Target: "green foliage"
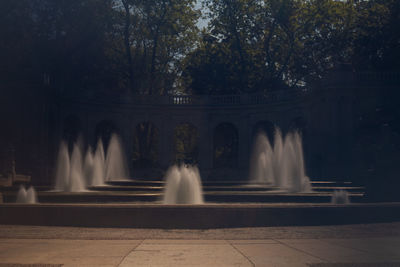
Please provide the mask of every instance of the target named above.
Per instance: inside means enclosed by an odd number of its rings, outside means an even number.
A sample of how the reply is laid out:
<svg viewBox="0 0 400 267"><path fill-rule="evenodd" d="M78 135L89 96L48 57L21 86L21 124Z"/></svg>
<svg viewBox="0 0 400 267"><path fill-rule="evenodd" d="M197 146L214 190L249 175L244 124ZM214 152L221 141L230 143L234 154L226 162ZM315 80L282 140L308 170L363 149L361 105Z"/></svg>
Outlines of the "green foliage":
<svg viewBox="0 0 400 267"><path fill-rule="evenodd" d="M207 16L210 21L208 29L202 32L201 42L196 51L190 54L185 63L186 68L183 74L187 85L196 94L218 94L262 91L280 88L310 85L322 79L327 72L335 68L341 63L352 63L354 68L376 67L381 68L394 68L396 64L389 54L399 54L399 31L395 24L399 21L399 1L390 0L358 1L311 0L206 0L205 5L210 11Z"/></svg>
<svg viewBox="0 0 400 267"><path fill-rule="evenodd" d="M232 125L227 123L223 123L218 126L215 130L214 138L213 143L214 141L214 167L223 168L234 168L237 166L238 150L238 134L236 128Z"/></svg>
<svg viewBox="0 0 400 267"><path fill-rule="evenodd" d="M400 2L395 0L373 0L369 1L359 1L355 6L356 18L354 22L352 41L352 46L354 50L352 61L357 68L362 69L399 69L400 65L398 59L400 55L400 29L398 24L400 20Z"/></svg>
<svg viewBox="0 0 400 267"><path fill-rule="evenodd" d="M181 1L175 0L63 0L56 1L46 0L16 1L12 0L0 1L0 33L2 37L0 42L1 68L16 75L43 77L44 72L51 77L52 82L56 87L67 88L72 94L75 88L83 89L88 88L98 90L129 89L136 93L149 94L163 93L175 86L180 65L180 60L193 46L197 37L196 21L199 15L194 9L194 0ZM22 68L27 69L27 73L22 73Z"/></svg>
<svg viewBox="0 0 400 267"><path fill-rule="evenodd" d="M193 164L197 163L198 159L199 141L199 137L197 129L192 125L188 123L183 124L179 125L175 128L174 137L174 143L175 161L178 163L188 163Z"/></svg>
<svg viewBox="0 0 400 267"><path fill-rule="evenodd" d="M45 73L51 76L57 87L69 88L97 86L104 82L101 74L105 69L107 62L103 49L108 45L105 36L107 29L107 19L110 1L84 0L80 1L58 1L42 0L20 1L5 0L0 3L1 16L0 31L3 40L0 44L1 62L1 68L7 71L4 76L30 76L41 77Z"/></svg>
<svg viewBox="0 0 400 267"><path fill-rule="evenodd" d="M158 156L159 134L158 130L152 123L148 122L142 122L136 127L134 135L133 144L133 155L132 159L135 167L154 167L158 161Z"/></svg>
<svg viewBox="0 0 400 267"><path fill-rule="evenodd" d="M192 49L197 37L197 29L196 24L199 14L194 9L194 0L188 0L182 1L176 0L127 0L122 2L120 16L119 23L115 24L115 29L120 42L125 46L118 46L117 50L126 63L125 74L128 86L136 93L145 94L163 94L172 89L176 83L176 79L180 70L179 65L180 59Z"/></svg>
<svg viewBox="0 0 400 267"><path fill-rule="evenodd" d="M400 1L392 0L204 0L203 16L210 24L200 32L196 25L200 13L194 8L196 0L1 0L0 5L0 77L4 80L25 77L41 77L45 74L50 77L51 83L58 88L64 88L73 94L78 90L87 89L94 91L105 90L131 91L138 94L163 94L176 91L199 94L232 94L311 85L323 78L326 73L337 67L339 63L351 63L354 69L393 70L399 68L400 44Z"/></svg>

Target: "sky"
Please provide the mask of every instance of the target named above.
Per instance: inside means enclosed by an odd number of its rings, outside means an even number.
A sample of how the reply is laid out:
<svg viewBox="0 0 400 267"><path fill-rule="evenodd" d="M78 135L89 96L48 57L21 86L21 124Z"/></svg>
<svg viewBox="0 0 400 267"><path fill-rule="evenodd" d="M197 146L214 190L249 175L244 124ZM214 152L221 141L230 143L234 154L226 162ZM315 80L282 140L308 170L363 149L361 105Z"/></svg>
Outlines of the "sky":
<svg viewBox="0 0 400 267"><path fill-rule="evenodd" d="M207 26L207 20L205 20L201 18L200 18L197 24L197 25L199 28L203 28ZM202 4L203 0L197 0L197 2L195 6L196 9L201 10L202 10Z"/></svg>

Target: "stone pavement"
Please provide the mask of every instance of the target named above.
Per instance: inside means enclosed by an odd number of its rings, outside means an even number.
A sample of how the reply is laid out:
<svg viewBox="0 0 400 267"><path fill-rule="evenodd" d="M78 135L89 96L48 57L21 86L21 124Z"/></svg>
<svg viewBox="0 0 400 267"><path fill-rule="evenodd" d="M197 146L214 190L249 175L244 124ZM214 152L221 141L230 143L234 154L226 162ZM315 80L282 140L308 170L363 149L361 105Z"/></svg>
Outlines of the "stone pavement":
<svg viewBox="0 0 400 267"><path fill-rule="evenodd" d="M14 226L0 225L0 266L138 266L269 266L354 267L362 266L389 267L400 266L400 223L331 226L299 227L278 227L190 230L134 229L57 227L23 226Z"/></svg>

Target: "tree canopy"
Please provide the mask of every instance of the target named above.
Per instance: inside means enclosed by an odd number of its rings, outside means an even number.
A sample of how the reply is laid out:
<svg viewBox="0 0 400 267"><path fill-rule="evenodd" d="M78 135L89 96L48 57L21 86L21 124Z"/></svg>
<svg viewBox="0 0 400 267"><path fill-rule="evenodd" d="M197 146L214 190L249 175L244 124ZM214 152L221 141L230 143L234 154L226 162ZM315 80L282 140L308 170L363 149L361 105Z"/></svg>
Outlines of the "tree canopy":
<svg viewBox="0 0 400 267"><path fill-rule="evenodd" d="M390 0L386 1L379 0L363 1L307 0L205 0L204 5L210 10L206 16L210 21L208 28L202 32L200 46L186 58L185 77L189 88L195 93L204 94L238 93L271 90L278 88L297 87L313 83L323 78L325 74L342 63L350 63L354 69L395 69L400 66L392 56L398 54L400 38L396 24L399 19L399 2Z"/></svg>
<svg viewBox="0 0 400 267"><path fill-rule="evenodd" d="M163 94L174 92L198 94L231 94L272 90L279 88L300 87L312 84L323 78L325 74L343 63L348 63L356 70L399 70L400 31L398 26L400 10L400 1L393 0L203 0L203 20L208 21L208 27L198 30L197 23L201 15L194 0L2 0L0 4L0 66L2 79L48 76L54 86L73 92L86 89L119 92L130 91L135 94Z"/></svg>

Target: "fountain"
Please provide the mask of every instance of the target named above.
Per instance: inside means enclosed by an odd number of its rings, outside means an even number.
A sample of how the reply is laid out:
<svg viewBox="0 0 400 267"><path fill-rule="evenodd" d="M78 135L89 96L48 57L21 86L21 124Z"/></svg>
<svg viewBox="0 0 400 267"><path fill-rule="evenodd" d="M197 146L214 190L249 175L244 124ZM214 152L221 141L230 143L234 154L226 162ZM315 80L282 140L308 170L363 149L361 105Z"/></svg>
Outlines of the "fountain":
<svg viewBox="0 0 400 267"><path fill-rule="evenodd" d="M16 203L27 204L34 204L38 202L37 199L37 195L35 189L31 185L27 191L23 185L21 185L17 195Z"/></svg>
<svg viewBox="0 0 400 267"><path fill-rule="evenodd" d="M349 196L347 191L343 190L335 190L332 195L331 199L331 203L334 204L349 204L350 202Z"/></svg>
<svg viewBox="0 0 400 267"><path fill-rule="evenodd" d="M311 190L310 180L305 174L302 143L300 134L296 131L288 133L283 139L280 129L275 129L274 146L272 147L265 133L259 133L254 144L254 147L250 162L250 171L249 178L251 183L258 184L267 184L278 187L283 190L291 193L300 192L310 192Z"/></svg>
<svg viewBox="0 0 400 267"><path fill-rule="evenodd" d="M55 190L59 191L63 191L68 187L68 183L70 174L70 161L67 144L63 141L60 144L57 160L56 177Z"/></svg>
<svg viewBox="0 0 400 267"><path fill-rule="evenodd" d="M76 142L73 147L73 149L70 162L70 172L69 180L65 183L67 184L66 191L73 192L77 192L84 191L85 189L85 185L83 173L82 158L81 150L78 144Z"/></svg>
<svg viewBox="0 0 400 267"><path fill-rule="evenodd" d="M91 146L89 146L86 153L83 163L83 174L87 181L87 184L90 185L92 184L93 175L94 169L93 171L94 159L93 152Z"/></svg>
<svg viewBox="0 0 400 267"><path fill-rule="evenodd" d="M81 149L77 142L73 146L73 150L70 158L67 145L63 140L60 145L58 156L56 172L56 179L55 190L60 191L77 192L85 190L85 184L83 178L83 173L82 160Z"/></svg>
<svg viewBox="0 0 400 267"><path fill-rule="evenodd" d="M173 165L168 169L165 177L166 183L163 202L165 204L200 204L204 203L203 199L203 195L200 174L198 168L195 166L182 165L178 167L177 165Z"/></svg>
<svg viewBox="0 0 400 267"><path fill-rule="evenodd" d="M117 135L113 134L111 137L109 145L107 150L105 174L105 180L108 181L126 179L129 177L129 173L126 160L123 154L123 151L121 143Z"/></svg>
<svg viewBox="0 0 400 267"><path fill-rule="evenodd" d="M21 185L17 194L16 203L25 203L27 198L27 192L24 186L22 185Z"/></svg>
<svg viewBox="0 0 400 267"><path fill-rule="evenodd" d="M104 156L104 150L102 141L99 139L94 154L90 146L88 148L83 160L81 146L78 142L74 144L71 156L69 154L67 144L63 141L61 142L58 156L57 165L55 190L59 191L74 192L80 192L85 191L86 186L98 186L103 185L105 181L109 181L115 179L125 179L129 177L128 169L119 137L113 133L107 151L107 157Z"/></svg>
<svg viewBox="0 0 400 267"><path fill-rule="evenodd" d="M337 189L352 188L346 183L327 181L314 181L314 192L310 188L310 182L305 172L301 137L298 132L291 132L284 135L276 128L273 144L263 132L257 136L251 158L249 178L253 186L244 181L226 179L201 181L199 169L191 165L173 165L168 168L163 180L138 180L120 181L128 176L121 145L117 135L112 135L108 147L104 149L101 137L95 146L83 150L83 146L77 141L69 151L66 142L61 142L58 154L56 183L55 187L58 192L53 191L43 192L43 186L39 192L40 203L54 203L54 205L35 205L36 213L51 219L39 221L56 225L81 226L83 221L92 226L105 227L191 228L242 227L255 227L276 225L330 223L337 217L344 223L353 220L345 216L336 216L336 214L347 214L343 204L349 203L349 194L344 191L331 191ZM10 215L15 217L0 216L0 223L37 224L35 216L29 217L18 215L28 209L30 205L4 205L3 211L0 204L0 213L7 214L9 208L16 210ZM26 190L21 186L17 199L17 203L35 203L36 194L33 188ZM356 202L363 197L362 187L350 189L352 201ZM379 211L379 207L372 206L360 211L369 219L367 211L375 212ZM15 202L15 192L6 195L6 202ZM66 223L65 218L75 218L78 213L80 220L70 220ZM312 216L301 216L305 214Z"/></svg>
<svg viewBox="0 0 400 267"><path fill-rule="evenodd" d="M105 160L103 144L100 138L98 141L96 150L94 154L93 159L92 169L90 183L91 186L97 186L102 185L104 184L105 168ZM90 168L90 166L87 167Z"/></svg>

